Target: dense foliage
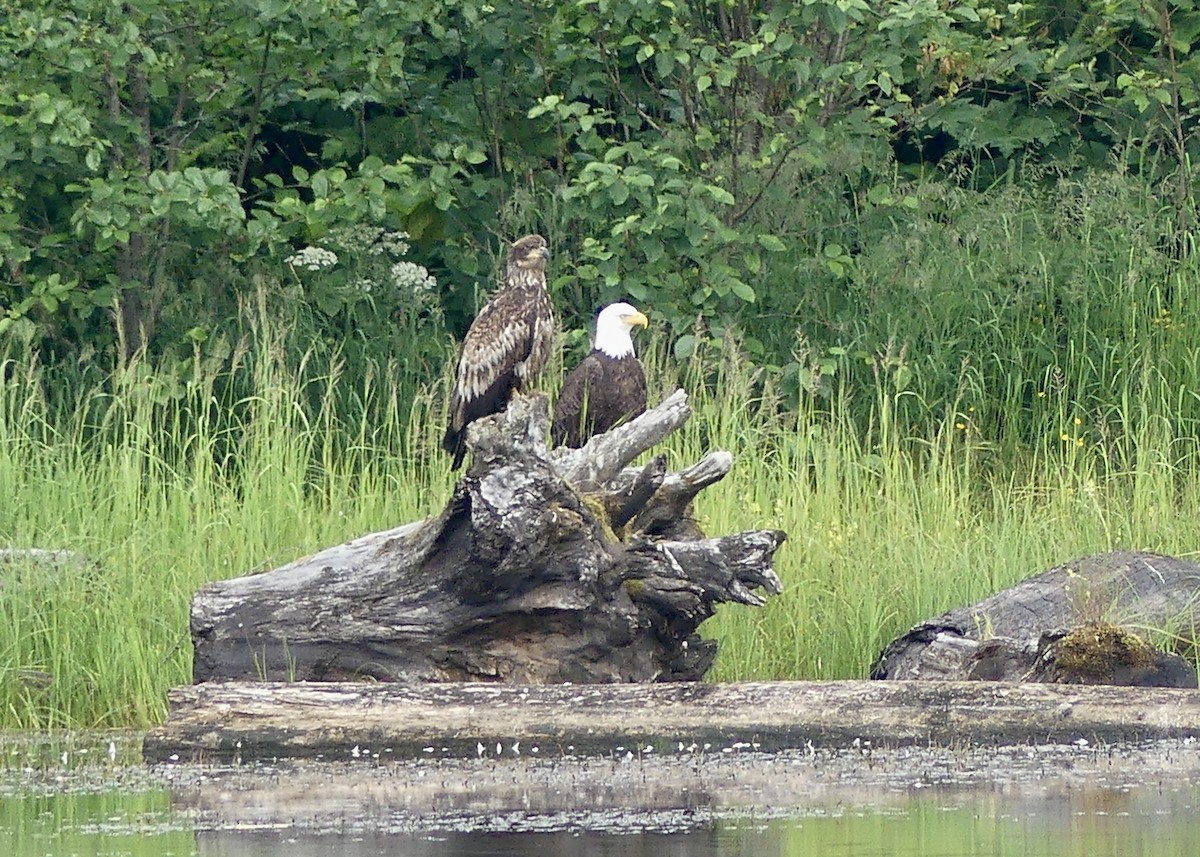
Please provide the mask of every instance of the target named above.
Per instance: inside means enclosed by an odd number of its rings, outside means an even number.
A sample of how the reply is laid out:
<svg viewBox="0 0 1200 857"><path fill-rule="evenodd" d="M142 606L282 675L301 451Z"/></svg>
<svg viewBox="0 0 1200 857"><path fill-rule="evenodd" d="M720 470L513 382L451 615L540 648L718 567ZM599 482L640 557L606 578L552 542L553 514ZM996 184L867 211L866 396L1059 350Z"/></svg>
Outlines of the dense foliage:
<svg viewBox="0 0 1200 857"><path fill-rule="evenodd" d="M679 358L732 332L754 361L782 377L788 397L834 393L836 372L852 391L881 371L936 410L954 406L963 389L1025 384L1031 401L1056 370L1072 385L1103 386L1103 376L1063 362L1071 348L1135 372L1145 350L1102 354L1165 327L1192 278L1193 168L1200 71L1193 54L1200 14L1192 0L1085 0L999 4L975 0L750 0L584 0L495 4L478 0L238 0L231 2L34 0L4 3L0 56L0 330L59 366L112 367L141 350L178 358L185 373L195 355L226 361L238 336L239 305L259 300L288 314L297 350L333 346L359 375L372 360L399 359L417 380L438 376L449 331L461 330L489 285L504 239L536 229L552 238L556 300L570 328L582 327L598 304L628 296L664 325Z"/></svg>

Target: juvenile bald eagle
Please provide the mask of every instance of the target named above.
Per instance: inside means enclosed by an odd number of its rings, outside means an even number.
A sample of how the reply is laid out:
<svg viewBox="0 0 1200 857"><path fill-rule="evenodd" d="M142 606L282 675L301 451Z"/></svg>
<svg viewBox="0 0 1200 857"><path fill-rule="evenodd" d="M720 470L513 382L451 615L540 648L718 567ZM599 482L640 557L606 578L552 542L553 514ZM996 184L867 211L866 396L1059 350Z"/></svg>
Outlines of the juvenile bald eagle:
<svg viewBox="0 0 1200 857"><path fill-rule="evenodd" d="M647 317L628 303L616 303L606 307L599 313L593 350L568 374L556 402L551 432L553 443L579 448L594 435L605 432L621 422L644 412L646 404L646 382L643 366L635 355L631 334L633 326L648 326Z"/></svg>
<svg viewBox="0 0 1200 857"><path fill-rule="evenodd" d="M545 239L539 235L527 235L514 242L508 250L504 285L481 310L471 325L462 343L450 405L450 422L443 439L443 448L453 456L453 469L460 467L464 456L466 427L475 420L504 410L512 394L534 379L547 365L554 338L554 320L552 303L546 287L545 270L549 254Z"/></svg>

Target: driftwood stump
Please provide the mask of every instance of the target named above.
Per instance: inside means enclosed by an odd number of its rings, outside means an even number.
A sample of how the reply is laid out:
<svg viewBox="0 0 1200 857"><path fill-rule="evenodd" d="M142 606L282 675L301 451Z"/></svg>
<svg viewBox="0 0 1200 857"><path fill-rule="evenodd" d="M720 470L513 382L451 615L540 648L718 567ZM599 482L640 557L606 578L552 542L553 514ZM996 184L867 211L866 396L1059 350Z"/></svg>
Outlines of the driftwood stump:
<svg viewBox="0 0 1200 857"><path fill-rule="evenodd" d="M1117 684L1141 686L1197 687L1194 644L1200 623L1200 565L1178 558L1145 552L1112 552L1075 560L1024 580L973 605L958 608L920 623L887 645L870 671L873 679L980 680L1026 681L1071 684ZM1178 653L1153 651L1144 638L1171 639Z"/></svg>
<svg viewBox="0 0 1200 857"><path fill-rule="evenodd" d="M771 559L786 535L770 529L704 539L690 514L693 496L728 473L732 457L716 451L688 469L669 474L664 455L639 468L626 468L635 457L683 424L691 413L680 390L658 407L575 450L546 450L548 406L545 396L517 397L504 413L473 423L467 437L474 460L444 509L436 517L351 541L266 573L208 584L193 599L194 680L263 680L500 681L525 683L671 681L699 679L712 665L717 646L695 632L721 601L757 606L781 589Z"/></svg>

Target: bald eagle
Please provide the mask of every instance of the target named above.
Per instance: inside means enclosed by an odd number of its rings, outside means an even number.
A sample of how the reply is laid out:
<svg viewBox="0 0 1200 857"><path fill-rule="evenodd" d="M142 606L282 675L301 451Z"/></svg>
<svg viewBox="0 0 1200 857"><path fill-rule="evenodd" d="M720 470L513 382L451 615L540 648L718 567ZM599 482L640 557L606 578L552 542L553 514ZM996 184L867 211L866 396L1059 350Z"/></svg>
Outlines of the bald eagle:
<svg viewBox="0 0 1200 857"><path fill-rule="evenodd" d="M450 422L443 439L443 448L453 456L453 469L461 466L465 453L465 431L470 422L504 410L512 394L534 379L547 365L553 343L555 330L552 302L546 287L545 270L549 255L546 240L539 235L527 235L514 242L507 252L505 283L482 309L469 328L462 343L450 405Z"/></svg>
<svg viewBox="0 0 1200 857"><path fill-rule="evenodd" d="M631 335L633 326L648 326L647 317L628 303L617 303L605 307L598 315L593 349L567 376L555 405L551 434L553 442L571 447L580 447L595 434L606 432L619 423L644 412L646 404L646 383L644 370L634 351Z"/></svg>

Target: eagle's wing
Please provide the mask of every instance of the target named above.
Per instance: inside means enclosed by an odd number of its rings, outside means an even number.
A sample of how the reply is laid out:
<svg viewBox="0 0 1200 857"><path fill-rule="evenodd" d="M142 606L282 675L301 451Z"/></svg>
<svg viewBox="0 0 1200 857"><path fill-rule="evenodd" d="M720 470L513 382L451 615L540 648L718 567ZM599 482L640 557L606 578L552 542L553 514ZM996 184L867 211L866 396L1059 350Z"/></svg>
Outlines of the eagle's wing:
<svg viewBox="0 0 1200 857"><path fill-rule="evenodd" d="M635 358L629 374L628 393L623 393L632 406L626 415L626 419L631 419L645 413L647 400L647 385L644 367L639 360Z"/></svg>
<svg viewBox="0 0 1200 857"><path fill-rule="evenodd" d="M555 340L556 324L552 301L548 292L542 289L536 292L536 297L528 308L528 321L531 339L527 356L522 365L518 366L518 371L522 381L536 377L543 371L549 361Z"/></svg>
<svg viewBox="0 0 1200 857"><path fill-rule="evenodd" d="M511 289L502 289L484 306L464 337L452 398L452 427L459 432L471 419L472 404L488 396L501 381L506 388L512 384L509 379L518 364L528 358L534 333L531 315L526 307L520 305L521 294Z"/></svg>
<svg viewBox="0 0 1200 857"><path fill-rule="evenodd" d="M584 419L590 393L602 382L604 371L599 359L593 353L584 358L566 377L555 404L551 433L553 444L578 447L586 438Z"/></svg>

